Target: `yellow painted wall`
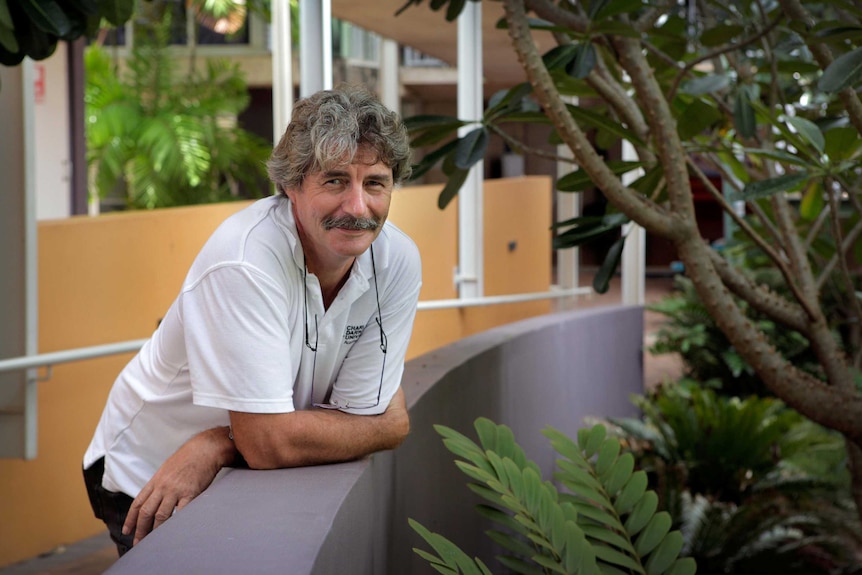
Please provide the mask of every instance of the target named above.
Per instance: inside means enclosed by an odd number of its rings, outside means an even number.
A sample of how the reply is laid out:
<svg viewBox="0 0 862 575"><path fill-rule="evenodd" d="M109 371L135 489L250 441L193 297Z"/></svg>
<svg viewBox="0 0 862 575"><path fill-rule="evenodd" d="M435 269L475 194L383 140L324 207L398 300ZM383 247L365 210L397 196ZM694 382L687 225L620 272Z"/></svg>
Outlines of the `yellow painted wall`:
<svg viewBox="0 0 862 575"><path fill-rule="evenodd" d="M248 204L231 203L40 222L39 227L39 349L41 353L148 337L175 296L189 266L203 242L224 218ZM113 379L132 354L127 354L54 366L50 380L38 386L38 456L34 461L0 460L0 568L103 531L103 525L91 516L81 476L81 458L97 422ZM543 176L491 181L485 183L485 294L496 295L548 290L551 275L550 228L551 218L551 181ZM457 260L457 208L454 203L442 212L435 205L441 185L405 188L395 192L390 218L417 242L423 259L423 287L420 300L449 299L457 296L452 277ZM422 311L417 316L408 356L413 357L462 337L498 325L551 311L549 301L457 310ZM508 249L511 241L517 242L514 250Z"/></svg>

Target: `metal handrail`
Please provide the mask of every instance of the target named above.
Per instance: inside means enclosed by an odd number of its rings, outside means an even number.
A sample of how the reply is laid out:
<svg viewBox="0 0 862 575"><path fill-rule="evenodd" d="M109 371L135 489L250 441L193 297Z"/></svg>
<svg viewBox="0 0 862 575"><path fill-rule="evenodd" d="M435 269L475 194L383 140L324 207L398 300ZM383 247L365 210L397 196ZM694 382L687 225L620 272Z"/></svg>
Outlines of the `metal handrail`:
<svg viewBox="0 0 862 575"><path fill-rule="evenodd" d="M131 352L137 352L150 338L80 348L0 360L0 373L10 371L52 366L57 364L66 363ZM542 292L473 298L420 301L416 307L420 311L505 304L547 299L556 299L593 293L589 286L570 289Z"/></svg>

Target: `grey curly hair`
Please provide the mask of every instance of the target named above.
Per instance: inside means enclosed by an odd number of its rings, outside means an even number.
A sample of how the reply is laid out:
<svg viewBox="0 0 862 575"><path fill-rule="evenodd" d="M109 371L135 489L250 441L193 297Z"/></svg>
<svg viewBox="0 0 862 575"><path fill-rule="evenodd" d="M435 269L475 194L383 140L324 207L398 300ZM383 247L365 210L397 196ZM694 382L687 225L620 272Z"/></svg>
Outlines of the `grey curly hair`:
<svg viewBox="0 0 862 575"><path fill-rule="evenodd" d="M305 176L310 173L329 170L343 163L345 157L354 158L360 146L366 146L376 154L376 160L392 168L394 184L398 185L409 178L411 172L409 139L404 125L396 113L389 110L364 88L356 86L341 86L334 90L321 91L297 102L294 108L291 121L267 163L268 175L281 193L286 189L298 189Z"/></svg>

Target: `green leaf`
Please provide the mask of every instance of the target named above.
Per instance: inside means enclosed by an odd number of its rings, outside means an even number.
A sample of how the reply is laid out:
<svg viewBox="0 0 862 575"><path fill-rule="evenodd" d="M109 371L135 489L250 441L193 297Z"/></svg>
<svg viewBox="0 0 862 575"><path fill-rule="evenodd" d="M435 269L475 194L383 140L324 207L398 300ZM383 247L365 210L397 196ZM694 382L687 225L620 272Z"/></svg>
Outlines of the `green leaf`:
<svg viewBox="0 0 862 575"><path fill-rule="evenodd" d="M630 555L634 554L634 550L629 540L603 525L592 525L588 523L583 523L581 527L587 537L596 541L600 541L609 545L615 548L619 551ZM603 559L607 559L597 551L597 555Z"/></svg>
<svg viewBox="0 0 862 575"><path fill-rule="evenodd" d="M547 52L542 56L543 62L548 71L566 68L570 62L574 59L577 52L577 44L564 44L556 46Z"/></svg>
<svg viewBox="0 0 862 575"><path fill-rule="evenodd" d="M827 130L824 135L825 139L825 152L832 164L853 157L859 149L862 142L856 129L851 126L845 126Z"/></svg>
<svg viewBox="0 0 862 575"><path fill-rule="evenodd" d="M596 292L602 294L606 293L609 288L610 281L618 268L620 263L626 239L626 235L621 235L609 249L602 264L593 279L593 287Z"/></svg>
<svg viewBox="0 0 862 575"><path fill-rule="evenodd" d="M715 74L696 77L683 83L680 89L681 93L697 96L720 91L728 87L730 81L729 77L723 74Z"/></svg>
<svg viewBox="0 0 862 575"><path fill-rule="evenodd" d="M628 555L612 548L600 545L593 545L593 549L597 558L607 562L636 572L640 571L641 566L638 562L634 560Z"/></svg>
<svg viewBox="0 0 862 575"><path fill-rule="evenodd" d="M602 425L594 425L589 431L585 438L585 442L580 444L581 449L584 451L584 455L588 458L592 457L598 451L606 437L607 433L607 429Z"/></svg>
<svg viewBox="0 0 862 575"><path fill-rule="evenodd" d="M818 83L818 88L825 92L838 92L845 88L853 86L862 80L862 46L842 55L835 59L824 71Z"/></svg>
<svg viewBox="0 0 862 575"><path fill-rule="evenodd" d="M657 547L670 530L672 523L671 515L665 511L661 511L652 517L648 524L637 538L635 542L635 549L639 556L644 557Z"/></svg>
<svg viewBox="0 0 862 575"><path fill-rule="evenodd" d="M454 162L456 167L465 170L470 169L473 165L482 160L487 150L489 139L489 134L487 129L483 126L472 131L461 138L455 150Z"/></svg>
<svg viewBox="0 0 862 575"><path fill-rule="evenodd" d="M635 461L633 455L627 452L622 455L615 461L604 482L606 492L612 497L629 481L633 473Z"/></svg>
<svg viewBox="0 0 862 575"><path fill-rule="evenodd" d="M109 23L116 27L122 26L127 21L131 18L134 8L135 0L98 0L99 12Z"/></svg>
<svg viewBox="0 0 862 575"><path fill-rule="evenodd" d="M664 171L663 167L659 162L653 167L646 171L643 176L640 177L628 186L639 193L647 196L651 196L656 192L656 188L661 184L664 176Z"/></svg>
<svg viewBox="0 0 862 575"><path fill-rule="evenodd" d="M702 32L700 39L704 46L711 47L716 47L728 43L735 38L739 36L744 32L744 28L738 25L722 24L712 26Z"/></svg>
<svg viewBox="0 0 862 575"><path fill-rule="evenodd" d="M14 31L14 25L8 6L8 0L0 0L0 27L4 27L10 30L10 31Z"/></svg>
<svg viewBox="0 0 862 575"><path fill-rule="evenodd" d="M449 175L446 183L438 198L438 208L441 210L445 209L461 188L468 177L469 171L467 170L456 169Z"/></svg>
<svg viewBox="0 0 862 575"><path fill-rule="evenodd" d="M797 116L786 117L786 122L793 126L799 135L816 149L819 153L823 154L825 147L825 140L823 134L816 124L804 118Z"/></svg>
<svg viewBox="0 0 862 575"><path fill-rule="evenodd" d="M734 101L734 126L741 137L748 138L752 138L756 132L756 121L754 109L752 106L752 101L755 97L755 88L747 85L740 85L737 89Z"/></svg>
<svg viewBox="0 0 862 575"><path fill-rule="evenodd" d="M741 199L748 201L768 197L777 193L791 191L796 189L809 179L810 175L805 171L801 171L782 175L774 178L748 183L743 190ZM740 199L738 196L732 199Z"/></svg>
<svg viewBox="0 0 862 575"><path fill-rule="evenodd" d="M414 149L437 144L450 137L457 134L457 130L461 126L454 124L442 125L430 128L424 130L418 135L411 140L410 144Z"/></svg>
<svg viewBox="0 0 862 575"><path fill-rule="evenodd" d="M454 126L456 129L469 123L461 120L456 117L444 115L433 115L428 114L412 116L404 119L405 128L411 133L417 131L426 130L430 128L449 127Z"/></svg>
<svg viewBox="0 0 862 575"><path fill-rule="evenodd" d="M0 24L0 45L8 51L12 53L16 53L20 51L20 47L15 36L14 31L10 28L8 28L4 25ZM5 0L0 0L1 2Z"/></svg>
<svg viewBox="0 0 862 575"><path fill-rule="evenodd" d="M800 214L804 220L813 221L821 213L824 208L824 192L820 180L814 180L808 185L800 204Z"/></svg>
<svg viewBox="0 0 862 575"><path fill-rule="evenodd" d="M651 554L646 563L646 570L648 575L662 575L673 563L678 557L683 545L683 535L678 531L673 531L666 536L655 551Z"/></svg>
<svg viewBox="0 0 862 575"><path fill-rule="evenodd" d="M611 467L619 455L621 448L620 441L614 438L607 438L604 441L599 451L595 465L596 473L600 476L604 475Z"/></svg>
<svg viewBox="0 0 862 575"><path fill-rule="evenodd" d="M514 553L528 557L534 553L534 549L522 540L512 536L510 534L494 530L489 530L484 532L490 539L502 547Z"/></svg>
<svg viewBox="0 0 862 575"><path fill-rule="evenodd" d="M632 538L644 529L655 513L658 506L658 495L653 491L647 491L636 504L627 518L624 525L625 529Z"/></svg>
<svg viewBox="0 0 862 575"><path fill-rule="evenodd" d="M460 141L456 138L437 149L425 155L418 164L414 165L411 175L411 180L415 180L419 178L429 171L436 163L454 150Z"/></svg>
<svg viewBox="0 0 862 575"><path fill-rule="evenodd" d="M450 0L449 6L445 17L447 21L451 22L456 20L463 10L466 4L466 0Z"/></svg>
<svg viewBox="0 0 862 575"><path fill-rule="evenodd" d="M714 106L700 99L696 99L684 109L682 113L677 119L678 132L681 140L688 140L693 138L722 120L724 115Z"/></svg>
<svg viewBox="0 0 862 575"><path fill-rule="evenodd" d="M635 472L620 492L614 503L616 511L621 515L629 513L634 506L641 498L646 491L648 480L646 473L641 470Z"/></svg>
<svg viewBox="0 0 862 575"><path fill-rule="evenodd" d="M602 114L586 108L567 104L567 109L574 119L580 124L606 131L618 137L628 141L636 146L640 146L644 145L643 140L630 130L625 127L620 123ZM607 165L614 165L620 163L619 161L609 161Z"/></svg>
<svg viewBox="0 0 862 575"><path fill-rule="evenodd" d="M72 29L72 25L66 14L54 0L21 0L17 3L24 11L36 27L44 32L59 37L64 37L68 35Z"/></svg>
<svg viewBox="0 0 862 575"><path fill-rule="evenodd" d="M571 76L577 79L582 79L586 78L596 65L597 61L597 54L594 46L589 42L576 45L573 59L566 65L566 72Z"/></svg>
<svg viewBox="0 0 862 575"><path fill-rule="evenodd" d="M784 164L788 164L800 166L806 166L810 165L807 161L800 157L784 150L749 148L743 148L746 154L753 156L771 159Z"/></svg>
<svg viewBox="0 0 862 575"><path fill-rule="evenodd" d="M474 422L474 427L477 433L481 447L485 450L497 450L497 425L492 421L485 417L479 417Z"/></svg>
<svg viewBox="0 0 862 575"><path fill-rule="evenodd" d="M569 192L582 192L595 186L590 176L584 170L578 169L565 175L556 181L556 187L558 191ZM635 161L612 160L605 163L611 172L618 176L639 168L645 166L645 162Z"/></svg>
<svg viewBox="0 0 862 575"><path fill-rule="evenodd" d="M676 560L667 572L667 575L695 575L697 567L694 557L685 557Z"/></svg>
<svg viewBox="0 0 862 575"><path fill-rule="evenodd" d="M593 13L591 19L594 22L600 22L617 15L634 13L642 8L643 4L642 0L611 0L607 1L599 2L594 1L589 10Z"/></svg>
<svg viewBox="0 0 862 575"><path fill-rule="evenodd" d="M498 114L508 111L521 110L524 98L530 94L532 90L532 86L527 82L523 82L507 90L500 90L493 95L489 100L484 116L487 122Z"/></svg>

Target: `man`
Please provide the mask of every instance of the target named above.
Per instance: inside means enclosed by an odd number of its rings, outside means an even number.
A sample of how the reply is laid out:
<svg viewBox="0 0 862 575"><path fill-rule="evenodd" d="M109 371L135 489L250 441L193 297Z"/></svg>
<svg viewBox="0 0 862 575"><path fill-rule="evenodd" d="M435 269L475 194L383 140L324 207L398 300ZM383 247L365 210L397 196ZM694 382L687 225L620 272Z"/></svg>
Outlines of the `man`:
<svg viewBox="0 0 862 575"><path fill-rule="evenodd" d="M182 289L151 339L118 376L84 460L84 474L95 515L105 521L121 554L207 488L221 468L242 463L259 470L350 460L399 445L410 429L400 382L421 282L421 265L415 244L386 219L393 189L410 175L408 135L398 117L361 88L346 88L316 94L296 104L291 122L268 162L269 174L279 192L229 217L212 235L192 265Z"/></svg>

